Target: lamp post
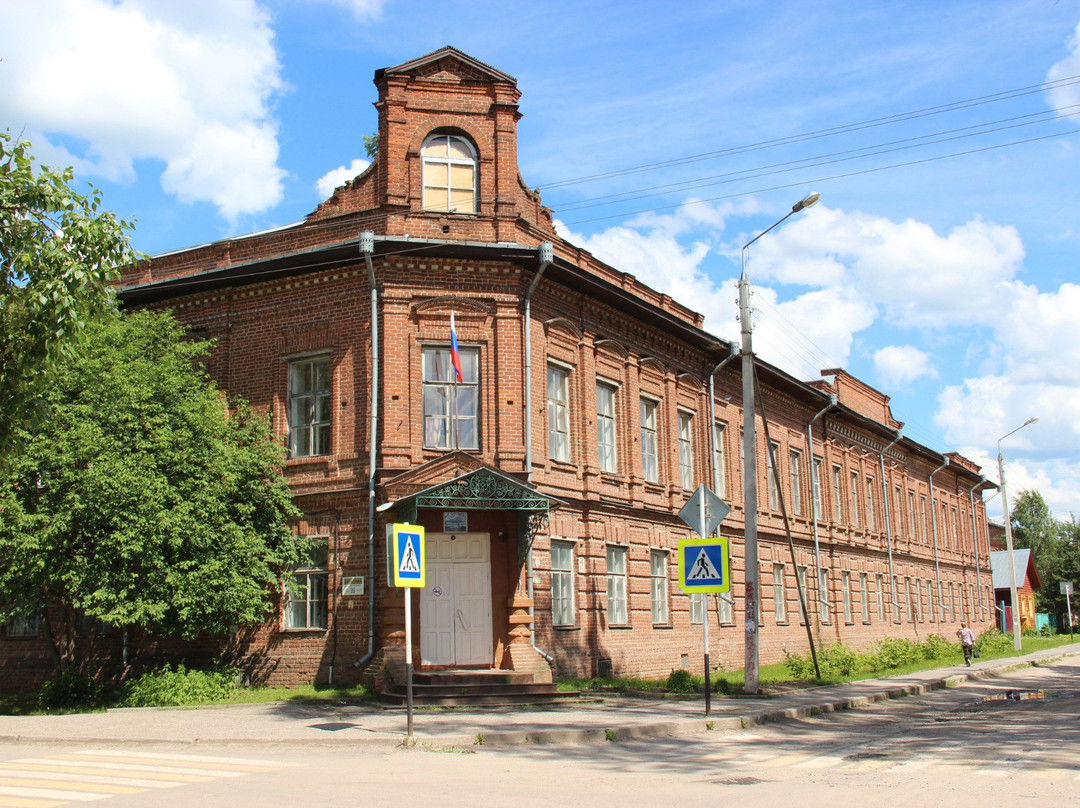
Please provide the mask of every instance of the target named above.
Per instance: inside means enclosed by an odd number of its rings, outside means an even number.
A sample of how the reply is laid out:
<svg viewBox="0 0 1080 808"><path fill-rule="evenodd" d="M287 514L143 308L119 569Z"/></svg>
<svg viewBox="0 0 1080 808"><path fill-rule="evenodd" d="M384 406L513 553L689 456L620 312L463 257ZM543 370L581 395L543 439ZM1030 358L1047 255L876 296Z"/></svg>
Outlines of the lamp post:
<svg viewBox="0 0 1080 808"><path fill-rule="evenodd" d="M778 226L792 215L816 204L821 196L817 192L813 192L792 206L791 211L745 244L741 252L741 274L739 282L739 312L741 328L741 340L743 419L743 484L744 506L745 583L744 608L745 642L744 692L755 695L759 689L759 656L757 627L758 597L757 496L757 478L754 387L754 362L752 344L752 329L746 261L747 249L760 238Z"/></svg>
<svg viewBox="0 0 1080 808"><path fill-rule="evenodd" d="M1038 421L1038 416L1033 416L998 440L998 453L997 457L1003 502L1003 508L1010 587L1010 594L1012 614L1012 627L1015 651L1020 652L1022 648L1018 598L1011 523L1004 470L1003 457L1001 449L1001 441L1023 428Z"/></svg>

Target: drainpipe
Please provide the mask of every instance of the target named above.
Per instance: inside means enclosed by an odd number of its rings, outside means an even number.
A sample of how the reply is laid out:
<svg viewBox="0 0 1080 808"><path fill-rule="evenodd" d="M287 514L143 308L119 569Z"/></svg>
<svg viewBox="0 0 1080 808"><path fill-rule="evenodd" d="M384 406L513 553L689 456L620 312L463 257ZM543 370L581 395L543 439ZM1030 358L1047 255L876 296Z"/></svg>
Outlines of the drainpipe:
<svg viewBox="0 0 1080 808"><path fill-rule="evenodd" d="M976 586L980 621L985 619L982 595L980 561L979 544L973 494L974 490L981 487L985 483L986 479L984 475L980 475L980 481L969 490L969 506L971 514L973 543L974 545L976 565Z"/></svg>
<svg viewBox="0 0 1080 808"><path fill-rule="evenodd" d="M524 296L525 405L526 480L531 484L532 474L532 378L531 355L531 298L544 273L553 261L553 243L543 241L538 247L538 255L539 265ZM531 535L526 555L527 585L527 593L530 603L528 610L530 621L530 643L532 648L551 665L555 663L554 657L536 646L534 607L534 572L531 539Z"/></svg>
<svg viewBox="0 0 1080 808"><path fill-rule="evenodd" d="M710 413L712 417L710 425L711 463L713 483L715 488L717 477L717 470L715 466L716 456L715 403L715 374L739 355L739 346L734 343L728 343L729 355L719 362L713 369L709 375L708 388L710 403Z"/></svg>
<svg viewBox="0 0 1080 808"><path fill-rule="evenodd" d="M884 458L886 452L902 439L902 429L897 429L895 439L882 449L879 454L881 482L882 484L886 539L888 551L888 558L890 589L893 601L892 606L895 614L898 607L894 583L893 568L893 556L891 530L889 503L890 499L886 477Z"/></svg>
<svg viewBox="0 0 1080 808"><path fill-rule="evenodd" d="M524 336L525 368L525 404L526 480L531 483L532 471L532 384L531 361L531 298L544 273L553 260L553 246L551 242L542 242L538 248L539 265L533 279L524 296Z"/></svg>
<svg viewBox="0 0 1080 808"><path fill-rule="evenodd" d="M815 415L808 424L807 430L808 446L810 458L811 483L812 487L811 493L812 529L814 543L815 565L816 578L815 585L819 592L819 605L823 598L820 590L821 572L817 504L816 498L813 496L814 472L813 426L815 421L837 406L838 400L836 394L829 394L827 406ZM803 614L808 624L810 624L810 614ZM820 475L818 481L818 490L821 491Z"/></svg>
<svg viewBox="0 0 1080 808"><path fill-rule="evenodd" d="M936 473L949 465L949 458L945 457L942 465L937 468L930 474L928 479L930 492L930 500L934 545L934 554L939 611L939 616L943 618L945 613L942 598L942 588L938 552L938 532L936 514L936 505L933 494L933 477Z"/></svg>
<svg viewBox="0 0 1080 808"><path fill-rule="evenodd" d="M369 475L368 492L369 560L367 585L368 591L368 637L366 654L354 663L354 667L360 667L372 658L375 652L375 611L376 569L375 530L376 510L375 497L379 392L379 309L379 300L372 258L374 250L374 232L362 231L359 238L359 252L363 256L367 269L370 288L371 378L369 393L370 430L369 435Z"/></svg>

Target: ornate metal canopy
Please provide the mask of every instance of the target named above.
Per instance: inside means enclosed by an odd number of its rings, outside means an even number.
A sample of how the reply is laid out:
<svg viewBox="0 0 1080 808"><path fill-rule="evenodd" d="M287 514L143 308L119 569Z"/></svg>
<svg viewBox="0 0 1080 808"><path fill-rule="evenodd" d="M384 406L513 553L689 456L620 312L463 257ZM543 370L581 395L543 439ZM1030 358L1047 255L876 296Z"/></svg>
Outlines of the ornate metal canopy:
<svg viewBox="0 0 1080 808"><path fill-rule="evenodd" d="M456 478L402 498L394 504L400 519L407 522L417 522L417 510L424 508L463 510L497 510L517 512L519 529L519 550L526 553L536 532L547 523L549 510L565 504L563 500L541 493L527 484L488 468L479 468Z"/></svg>

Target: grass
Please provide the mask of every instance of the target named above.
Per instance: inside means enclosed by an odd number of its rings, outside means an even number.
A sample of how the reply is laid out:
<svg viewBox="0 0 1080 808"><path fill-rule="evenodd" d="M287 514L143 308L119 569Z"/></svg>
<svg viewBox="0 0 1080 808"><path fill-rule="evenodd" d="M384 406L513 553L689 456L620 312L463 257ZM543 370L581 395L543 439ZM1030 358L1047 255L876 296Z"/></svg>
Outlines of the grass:
<svg viewBox="0 0 1080 808"><path fill-rule="evenodd" d="M871 670L863 664L848 674L832 673L819 678L795 678L786 663L763 665L759 668L759 684L763 693L780 692L795 688L834 684L886 676L899 676L917 672L963 665L963 657L958 644L953 647L955 652L944 658L922 659L882 670ZM674 696L666 689L667 679L649 679L637 677L617 677L603 678L593 677L586 679L560 679L557 684L560 690L590 693L637 694L650 694L667 697ZM1022 637L1023 650L1019 653L1013 648L1011 638L1007 634L1008 645L1004 648L980 648L980 660L1008 658L1039 651L1053 649L1077 641L1068 635L1054 635L1050 636L1028 635ZM710 678L714 691L738 694L742 691L745 677L743 669L721 670L712 671ZM704 678L699 675L692 675L693 691L688 698L699 698L704 689ZM860 662L867 655L856 655Z"/></svg>
<svg viewBox="0 0 1080 808"><path fill-rule="evenodd" d="M963 665L963 658L958 646L952 645L944 658L921 659L885 669L869 670L864 662L869 655L856 655L858 663L853 671L843 674L832 673L819 679L795 677L787 663L763 665L759 669L759 684L764 693L776 693L794 688L833 684L869 678L903 675L920 671ZM704 689L704 677L685 674L674 678L652 679L640 677L617 677L557 680L558 690L597 694L648 694L666 698L699 698ZM305 685L294 688L242 687L234 688L227 699L198 703L243 704L285 702L333 702L349 704L372 702L376 695L364 686ZM119 691L104 692L96 706L58 709L43 709L38 705L38 691L0 691L0 715L33 715L99 711L118 705ZM711 684L718 695L741 693L745 681L742 669L712 671ZM1023 654L1052 649L1077 641L1068 635L1027 635L1022 638ZM1003 659L1020 655L1014 650L1010 635L999 636L996 642L980 642L981 660ZM673 693L667 688L671 681L677 681L681 692ZM687 678L692 687L685 687Z"/></svg>

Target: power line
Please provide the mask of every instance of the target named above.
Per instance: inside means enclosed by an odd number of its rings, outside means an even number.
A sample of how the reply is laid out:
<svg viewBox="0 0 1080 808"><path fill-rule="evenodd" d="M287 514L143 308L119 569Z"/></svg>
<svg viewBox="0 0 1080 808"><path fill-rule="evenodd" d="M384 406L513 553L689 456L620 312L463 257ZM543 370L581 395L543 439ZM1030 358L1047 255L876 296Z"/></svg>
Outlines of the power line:
<svg viewBox="0 0 1080 808"><path fill-rule="evenodd" d="M542 184L542 189L552 189L662 169L731 155L748 153L778 146L804 142L918 119L1017 98L1070 86L1080 83L1080 76L1070 76L1064 78L1025 87L1011 89L973 98L833 127L692 155Z"/></svg>

